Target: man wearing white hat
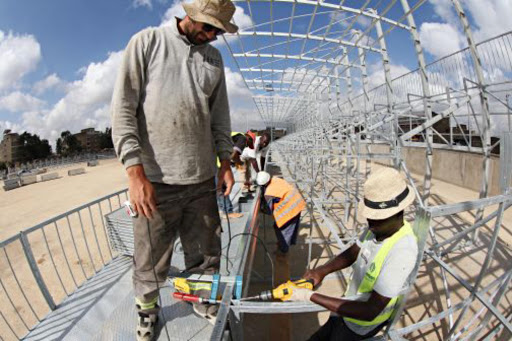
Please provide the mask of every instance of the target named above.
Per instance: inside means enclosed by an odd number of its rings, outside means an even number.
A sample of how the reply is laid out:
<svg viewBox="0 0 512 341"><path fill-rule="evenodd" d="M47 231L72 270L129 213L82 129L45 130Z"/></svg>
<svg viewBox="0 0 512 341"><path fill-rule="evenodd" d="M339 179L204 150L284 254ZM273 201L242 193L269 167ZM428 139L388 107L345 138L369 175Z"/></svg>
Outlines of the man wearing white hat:
<svg viewBox="0 0 512 341"><path fill-rule="evenodd" d="M316 286L330 273L352 266L354 271L345 295L348 299L325 296L306 289L294 289L291 300L310 301L320 305L335 313L309 340L362 340L374 336L386 325L394 310L398 297L407 286L408 280L418 259L418 249L416 239L409 223L404 220L404 211L414 200L414 193L397 171L390 168L379 169L369 177L364 186L364 200L359 203L359 214L368 220L369 231L358 241L341 254L324 265L305 273L304 278L313 280Z"/></svg>
<svg viewBox="0 0 512 341"><path fill-rule="evenodd" d="M216 154L221 164L218 174L218 188L226 185L225 195L229 195L234 183L229 161L232 150L230 117L223 62L220 51L208 44L225 32L235 33L239 27L230 23L236 8L230 0L196 0L183 6L187 15L183 19L175 18L169 26L146 29L134 35L125 50L111 104L114 147L120 160L126 168L131 203L139 214L134 220L134 237L135 241L133 282L138 314L137 340L151 340L154 336L154 328L159 310L157 303L159 289L166 279L176 237L180 236L185 256L185 264L188 272L212 273L219 270L221 247L220 235L221 227L215 192Z"/></svg>

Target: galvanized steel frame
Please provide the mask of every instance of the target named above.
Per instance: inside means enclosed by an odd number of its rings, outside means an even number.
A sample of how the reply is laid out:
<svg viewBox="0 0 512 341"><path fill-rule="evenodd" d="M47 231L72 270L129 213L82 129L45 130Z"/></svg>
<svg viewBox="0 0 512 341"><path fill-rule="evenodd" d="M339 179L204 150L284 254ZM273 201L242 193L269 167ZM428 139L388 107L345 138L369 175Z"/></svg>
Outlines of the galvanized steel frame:
<svg viewBox="0 0 512 341"><path fill-rule="evenodd" d="M253 91L255 104L265 124L272 128L286 128L288 136L272 144L273 153L280 156L279 165L287 169L308 202L310 217L317 214L321 219L316 224L326 228L340 247L358 236L364 227L357 223L357 205L361 197L361 186L373 165L367 161L386 162L403 171L417 196L416 225L421 227L420 247L427 245L424 255L439 264L448 309L431 318L397 330L395 325L406 303L404 298L386 335L397 340L410 333L447 318L450 329L445 338L454 339L475 339L484 331L474 323L480 319L487 322L492 318L497 322L487 337L510 330L510 323L497 308L510 285L511 269L505 267L503 276L481 289L481 280L487 273L496 246L504 212L511 207L510 178L512 163L510 141L512 129L512 106L509 101L512 85L510 77L495 79L489 76L490 71L498 69L512 70L512 31L479 43L474 42L471 26L458 0L451 0L468 42L467 48L427 65L414 17L426 1L400 0L402 16L391 18L396 1L379 2L381 9L370 8L378 1L363 1L360 8L347 8L344 0L337 4L312 1L241 1L235 2L245 5L254 24L238 35L236 40L226 40L248 87ZM477 153L482 156L482 183L478 200L436 206L430 195L434 169L434 150L452 150L461 153ZM467 243L469 235L473 244L478 242L478 229L496 219L485 260L474 283L462 283L456 271L443 261L444 257ZM396 29L409 32L418 62L418 69L392 80L386 40ZM323 35L317 25L313 30L315 17L327 14L326 8L332 10L331 14L357 15L348 19L348 29L353 28L360 15L372 20L364 30L354 32L353 44L346 44L347 30L338 36L338 47L330 37L333 20L326 26ZM462 230L443 240L439 239L433 218L450 217L469 210L478 210L473 223L459 226ZM234 309L246 313L318 311L318 307L268 303L238 304ZM403 156L405 148L419 147L425 150L425 166L422 187L418 186ZM501 147L500 193L490 196L489 190L491 150ZM380 57L385 83L373 89L369 89L367 58L371 53ZM454 306L450 297L450 284L453 280L468 289L470 297ZM500 139L491 143L491 121L505 118L508 122ZM475 299L485 306L471 318L472 325L462 328L458 327ZM297 10L299 5L311 6L308 32L302 32L293 25L307 15ZM257 22L251 4L261 10L264 3L271 16L263 22ZM291 14L277 16L274 6L284 3L290 4ZM257 48L246 53L243 42L250 37L255 38ZM295 42L303 42L300 54L290 52L289 45ZM444 119L450 122L449 132L438 131L437 125ZM274 28L282 21L289 22L289 32L280 32ZM335 204L344 206L344 214L340 218L331 207ZM292 70L282 67L282 61L295 61ZM498 204L498 209L484 215L484 208ZM322 42L316 47L309 44L313 40ZM354 92L354 82L361 84L358 91ZM237 49L237 40L243 49Z"/></svg>

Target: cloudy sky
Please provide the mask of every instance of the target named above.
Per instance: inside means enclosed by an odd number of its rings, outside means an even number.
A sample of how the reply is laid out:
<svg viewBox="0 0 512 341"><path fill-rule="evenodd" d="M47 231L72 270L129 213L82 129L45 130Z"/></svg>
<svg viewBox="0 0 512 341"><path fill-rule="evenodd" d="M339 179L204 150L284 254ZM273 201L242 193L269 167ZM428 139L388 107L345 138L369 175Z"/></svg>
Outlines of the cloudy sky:
<svg viewBox="0 0 512 341"><path fill-rule="evenodd" d="M118 66L125 46L132 35L145 27L166 25L174 15L182 16L183 12L179 3L172 0L95 0L82 1L60 0L45 1L37 0L0 0L0 130L9 129L19 132L28 131L49 139L52 144L64 129L74 133L86 127L104 128L110 125L109 105ZM421 38L429 62L465 47L466 42L450 0L430 0L415 14ZM512 0L462 0L473 27L475 39L479 41L512 30ZM251 126L259 123L259 116L237 66L223 41L215 43L224 57L234 129L244 129L247 117ZM397 76L416 68L417 62L411 49L410 36L396 33L390 36L387 47L391 51L392 75ZM253 24L244 3L240 3L234 21L244 30ZM370 65L371 85L376 85L384 79L380 67ZM344 4L356 3L360 0L347 0ZM362 28L369 23L361 21Z"/></svg>

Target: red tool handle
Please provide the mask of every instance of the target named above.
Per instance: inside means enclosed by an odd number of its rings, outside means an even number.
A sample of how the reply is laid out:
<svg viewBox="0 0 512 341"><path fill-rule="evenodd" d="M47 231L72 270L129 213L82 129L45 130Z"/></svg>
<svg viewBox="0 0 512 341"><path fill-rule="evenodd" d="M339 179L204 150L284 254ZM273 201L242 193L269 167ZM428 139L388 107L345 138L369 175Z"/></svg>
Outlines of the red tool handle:
<svg viewBox="0 0 512 341"><path fill-rule="evenodd" d="M200 297L195 295L187 294L183 293L175 292L173 294L173 298L185 301L192 302L200 302Z"/></svg>

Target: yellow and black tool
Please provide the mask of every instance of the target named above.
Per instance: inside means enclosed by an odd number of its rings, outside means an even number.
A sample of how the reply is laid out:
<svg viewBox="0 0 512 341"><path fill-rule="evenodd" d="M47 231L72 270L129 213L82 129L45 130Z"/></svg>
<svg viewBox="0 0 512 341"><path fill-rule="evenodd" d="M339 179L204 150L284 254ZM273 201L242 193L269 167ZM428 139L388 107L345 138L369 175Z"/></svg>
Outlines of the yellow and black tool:
<svg viewBox="0 0 512 341"><path fill-rule="evenodd" d="M313 280L300 279L296 281L288 281L280 285L274 289L261 292L259 295L245 298L242 298L241 301L255 300L268 301L275 299L278 299L284 301L289 300L293 292L293 288L303 288L313 290Z"/></svg>

